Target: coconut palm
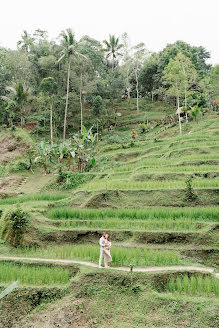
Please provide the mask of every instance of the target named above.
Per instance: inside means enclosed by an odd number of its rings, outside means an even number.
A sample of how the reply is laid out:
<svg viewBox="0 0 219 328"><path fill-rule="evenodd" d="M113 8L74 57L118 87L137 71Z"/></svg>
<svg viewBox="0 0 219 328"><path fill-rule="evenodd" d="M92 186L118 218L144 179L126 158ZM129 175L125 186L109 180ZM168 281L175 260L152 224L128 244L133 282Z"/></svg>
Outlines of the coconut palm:
<svg viewBox="0 0 219 328"><path fill-rule="evenodd" d="M16 103L17 107L20 111L21 125L23 127L25 122L24 121L24 108L25 104L27 101L29 96L29 92L27 88L24 86L22 82L18 82L17 84L14 84L14 86L10 86L6 87L6 91L10 92L8 96L2 96L1 98L5 101L9 103L9 102L13 101Z"/></svg>
<svg viewBox="0 0 219 328"><path fill-rule="evenodd" d="M119 44L119 38L115 38L117 37L114 35L109 35L109 41L105 40L103 42L106 46L107 47L103 49L107 54L106 58L111 58L112 62L112 71L114 71L115 65L115 61L117 57L118 56L122 56L122 54L118 52L123 46L123 44Z"/></svg>
<svg viewBox="0 0 219 328"><path fill-rule="evenodd" d="M60 35L61 39L61 43L62 49L61 56L58 60L58 63L65 59L67 59L67 63L68 67L67 72L67 81L66 100L65 111L64 122L63 137L63 141L65 141L66 135L66 129L67 117L68 109L69 89L70 75L71 63L72 57L86 57L77 51L78 45L77 40L76 42L75 36L72 30L70 29L66 29L66 31L62 31Z"/></svg>
<svg viewBox="0 0 219 328"><path fill-rule="evenodd" d="M23 32L23 35L21 37L21 41L20 39L17 43L18 48L25 52L29 52L32 45L33 45L34 39L25 29Z"/></svg>

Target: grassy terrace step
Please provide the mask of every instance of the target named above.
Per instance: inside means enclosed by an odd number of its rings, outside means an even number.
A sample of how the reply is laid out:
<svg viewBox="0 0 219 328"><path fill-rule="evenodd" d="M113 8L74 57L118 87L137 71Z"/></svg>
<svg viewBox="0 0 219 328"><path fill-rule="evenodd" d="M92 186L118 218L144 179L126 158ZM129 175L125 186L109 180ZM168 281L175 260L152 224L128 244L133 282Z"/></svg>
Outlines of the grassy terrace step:
<svg viewBox="0 0 219 328"><path fill-rule="evenodd" d="M140 173L148 173L152 174L157 173L157 174L174 173L179 174L184 173L185 175L185 172L189 174L190 173L205 174L210 174L215 172L217 175L219 169L218 165L207 165L201 164L199 165L178 165L162 166L162 165L155 167L150 167L144 166L146 167L140 167L135 170L134 171L135 174ZM126 172L122 173L125 174Z"/></svg>
<svg viewBox="0 0 219 328"><path fill-rule="evenodd" d="M127 160L140 157L143 158L143 155L149 154L153 156L158 155L169 158L174 156L179 157L178 155L182 154L187 155L196 152L196 154L201 153L206 154L217 153L219 149L219 140L218 142L214 141L215 142L209 142L204 144L203 146L198 143L189 144L186 148L184 144L180 144L176 146L168 145L163 145L148 147L143 147L139 149L135 149L131 151L123 151L121 150L112 154L114 160L119 161L121 161L125 159Z"/></svg>
<svg viewBox="0 0 219 328"><path fill-rule="evenodd" d="M111 253L113 260L113 266L127 266L132 265L140 267L154 266L169 265L184 265L192 263L185 259L180 258L177 251L158 250L134 248L112 247ZM94 262L98 263L100 250L98 245L94 245L86 244L84 245L73 245L51 246L40 248L34 248L18 249L14 251L14 255L21 256L43 258L66 259L75 259Z"/></svg>
<svg viewBox="0 0 219 328"><path fill-rule="evenodd" d="M170 159L168 160L164 158L150 158L142 160L137 160L132 162L120 163L120 165L116 167L113 167L114 172L125 172L132 171L139 168L144 167L150 167L151 169L158 167L176 167L184 165L188 166L201 165L215 165L213 166L219 165L219 156L215 155L209 156L203 155L201 158L200 155L196 155L198 156L192 156L183 158L183 159L178 158L174 161Z"/></svg>
<svg viewBox="0 0 219 328"><path fill-rule="evenodd" d="M121 180L101 179L97 180L93 180L92 182L87 183L81 187L77 188L80 190L88 190L92 191L103 190L142 190L175 189L184 189L186 185L185 186L185 181L177 180L167 180L161 181L151 180L143 181ZM219 188L219 177L211 179L199 178L193 179L192 184L194 188Z"/></svg>
<svg viewBox="0 0 219 328"><path fill-rule="evenodd" d="M84 209L60 208L56 208L49 211L48 216L51 219L67 219L88 220L95 219L93 220L108 219L113 219L117 218L121 220L128 220L163 219L167 219L171 218L174 220L190 219L190 220L219 222L219 206L217 207L212 207L180 208L167 208L157 207L141 209L137 208L131 209L127 209L123 208L119 209Z"/></svg>
<svg viewBox="0 0 219 328"><path fill-rule="evenodd" d="M173 231L169 232L165 231L138 231L130 230L104 229L108 232L114 242L134 242L138 244L167 244L165 243L174 244L184 244L203 245L207 246L211 245L215 245L218 241L218 237L216 234L209 232L193 232L189 231L185 232L181 232ZM58 244L63 243L75 243L79 244L86 243L90 242L91 243L97 244L100 237L103 231L103 229L99 230L97 229L91 230L93 229L79 229L75 230L67 229L63 229L41 225L38 227L39 229L40 238L41 242L46 243Z"/></svg>
<svg viewBox="0 0 219 328"><path fill-rule="evenodd" d="M143 141L136 141L132 147L127 143L128 144L123 144L123 147L128 147L123 149L121 144L115 144L104 146L102 148L99 153L100 156L106 156L106 154L110 155L110 154L135 152L146 151L150 150L148 149L155 150L163 149L167 148L172 149L176 149L179 147L185 147L186 144L191 147L194 146L201 146L199 145L209 146L218 145L219 141L219 138L196 138L195 140L194 136L189 139L185 139L185 135L181 140L172 138L171 139L167 139L167 138L159 140L156 142L148 140L147 139Z"/></svg>
<svg viewBox="0 0 219 328"><path fill-rule="evenodd" d="M118 220L108 219L110 220L104 219L106 220L66 220L54 221L55 225L61 228L74 229L79 230L83 229L88 230L88 229L93 230L98 229L98 230L102 229L104 230L108 229L113 230L111 229L119 230L154 231L190 231L207 230L212 226L202 223L198 223L191 220L178 220L176 221L171 219L155 220L146 220L142 221L136 220L135 221L129 220Z"/></svg>
<svg viewBox="0 0 219 328"><path fill-rule="evenodd" d="M75 270L74 266L69 266L67 267L55 265L51 265L39 263L28 263L4 261L0 260L0 284L8 283L13 282L18 280L19 285L58 285L68 284L70 278L75 275Z"/></svg>
<svg viewBox="0 0 219 328"><path fill-rule="evenodd" d="M118 168L122 170L122 166L126 166L129 168L137 168L137 167L145 165L150 166L166 165L167 166L175 164L181 165L183 164L187 164L193 165L193 163L200 165L201 163L205 163L206 164L211 163L214 165L218 165L219 161L219 155L217 154L198 154L187 156L189 155L185 156L182 152L182 156L178 156L175 158L167 158L161 154L157 154L140 157L133 161L127 161L119 163L121 167Z"/></svg>
<svg viewBox="0 0 219 328"><path fill-rule="evenodd" d="M188 173L181 172L171 173L162 173L164 172L156 173L136 173L131 176L130 179L134 181L140 181L140 182L149 180L158 181L170 180L172 181L181 180L185 182L187 178L192 176L193 179L210 179L214 178L219 177L219 171L215 172L199 172L191 174L190 172ZM112 176L113 180L116 176Z"/></svg>
<svg viewBox="0 0 219 328"><path fill-rule="evenodd" d="M182 189L170 189L148 190L106 190L95 192L82 191L74 194L74 195L71 201L71 206L75 207L80 206L88 208L103 208L107 207L116 208L126 207L127 208L131 208L153 206L178 207L210 206L210 205L214 206L219 205L219 189L209 188L211 189L196 189L195 191L198 197L195 201L185 201L185 191Z"/></svg>
<svg viewBox="0 0 219 328"><path fill-rule="evenodd" d="M14 204L21 203L36 201L57 201L68 197L70 196L66 193L53 193L55 194L49 193L40 193L36 194L33 194L15 197L6 198L4 199L0 199L0 205L10 205Z"/></svg>
<svg viewBox="0 0 219 328"><path fill-rule="evenodd" d="M184 277L180 276L176 278L172 277L168 282L165 287L165 291L173 293L182 294L193 296L214 296L219 297L219 281L217 278L213 278L208 276L198 275L200 276L192 276L190 277L187 275L182 276Z"/></svg>

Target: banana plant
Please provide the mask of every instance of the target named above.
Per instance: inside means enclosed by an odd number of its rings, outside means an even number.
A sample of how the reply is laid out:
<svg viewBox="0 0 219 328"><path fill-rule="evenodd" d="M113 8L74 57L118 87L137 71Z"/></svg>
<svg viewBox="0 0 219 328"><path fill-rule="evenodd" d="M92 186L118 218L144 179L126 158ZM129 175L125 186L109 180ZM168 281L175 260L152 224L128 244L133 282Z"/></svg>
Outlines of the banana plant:
<svg viewBox="0 0 219 328"><path fill-rule="evenodd" d="M40 143L36 145L35 151L37 155L34 160L34 163L39 163L41 164L45 174L46 176L48 173L48 163L50 159L50 162L54 153L53 148L47 143L43 141L40 142Z"/></svg>
<svg viewBox="0 0 219 328"><path fill-rule="evenodd" d="M89 167L93 167L95 163L94 152L94 144L96 137L96 133L95 136L92 132L92 127L88 130L82 125L81 133L78 135L73 136L73 139L71 145L71 149L70 153L71 157L75 159L77 161L78 165L78 169L79 171L83 171L89 168Z"/></svg>

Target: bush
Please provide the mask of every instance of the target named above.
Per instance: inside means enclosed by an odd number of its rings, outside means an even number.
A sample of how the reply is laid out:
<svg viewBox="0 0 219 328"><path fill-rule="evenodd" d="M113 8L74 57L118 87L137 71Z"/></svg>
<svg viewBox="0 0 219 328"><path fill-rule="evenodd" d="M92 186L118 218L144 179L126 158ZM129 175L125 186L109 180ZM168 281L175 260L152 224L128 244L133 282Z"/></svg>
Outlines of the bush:
<svg viewBox="0 0 219 328"><path fill-rule="evenodd" d="M10 172L15 172L19 171L28 170L30 169L30 162L28 160L24 160L23 159L19 160L16 162L12 164L11 164L9 168Z"/></svg>
<svg viewBox="0 0 219 328"><path fill-rule="evenodd" d="M94 175L92 174L84 174L80 172L62 172L60 169L58 179L58 181L56 182L61 183L61 188L67 189L71 189L75 188L81 184L88 182L94 178Z"/></svg>
<svg viewBox="0 0 219 328"><path fill-rule="evenodd" d="M197 195L194 191L192 184L192 176L190 176L186 181L185 199L187 201L192 201L196 199L197 199Z"/></svg>
<svg viewBox="0 0 219 328"><path fill-rule="evenodd" d="M141 123L143 124L139 124L139 128L141 129L141 133L145 133L146 131L147 126L146 125L145 123Z"/></svg>
<svg viewBox="0 0 219 328"><path fill-rule="evenodd" d="M105 104L101 96L96 96L96 98L94 100L92 109L95 116L96 114L97 116L102 112L105 107Z"/></svg>
<svg viewBox="0 0 219 328"><path fill-rule="evenodd" d="M29 224L29 215L25 212L19 207L16 207L4 213L3 214L1 218L1 236L4 240L8 241L11 245L17 247L17 246L21 246L23 243L24 235L26 231Z"/></svg>

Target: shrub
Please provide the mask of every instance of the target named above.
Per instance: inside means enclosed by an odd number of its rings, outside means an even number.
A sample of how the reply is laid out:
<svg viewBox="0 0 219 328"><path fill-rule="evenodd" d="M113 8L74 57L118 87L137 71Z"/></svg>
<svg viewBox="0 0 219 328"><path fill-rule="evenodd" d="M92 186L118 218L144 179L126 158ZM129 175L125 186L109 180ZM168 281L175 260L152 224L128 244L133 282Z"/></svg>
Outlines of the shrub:
<svg viewBox="0 0 219 328"><path fill-rule="evenodd" d="M192 176L189 176L186 181L185 199L188 201L192 201L196 199L197 199L197 195L194 191L192 184Z"/></svg>
<svg viewBox="0 0 219 328"><path fill-rule="evenodd" d="M4 213L3 214L1 220L1 236L4 240L8 241L11 245L16 247L22 245L23 243L24 235L26 231L29 224L29 215L25 212L19 207L16 207Z"/></svg>
<svg viewBox="0 0 219 328"><path fill-rule="evenodd" d="M75 188L81 184L88 182L94 178L94 175L90 174L85 174L78 172L63 172L60 170L59 169L58 183L61 183L61 188L67 189L71 189Z"/></svg>
<svg viewBox="0 0 219 328"><path fill-rule="evenodd" d="M16 172L25 170L29 170L30 168L30 163L29 161L24 159L21 159L16 162L12 164L11 164L9 168L10 172Z"/></svg>
<svg viewBox="0 0 219 328"><path fill-rule="evenodd" d="M139 128L141 129L141 133L145 133L146 131L147 126L146 125L145 123L141 123L143 124L139 124Z"/></svg>
<svg viewBox="0 0 219 328"><path fill-rule="evenodd" d="M94 100L92 109L95 116L96 114L97 116L102 112L105 107L105 104L101 96L96 96L96 98Z"/></svg>

